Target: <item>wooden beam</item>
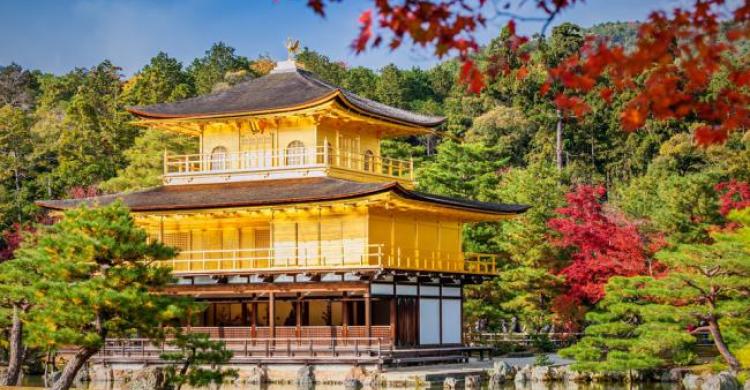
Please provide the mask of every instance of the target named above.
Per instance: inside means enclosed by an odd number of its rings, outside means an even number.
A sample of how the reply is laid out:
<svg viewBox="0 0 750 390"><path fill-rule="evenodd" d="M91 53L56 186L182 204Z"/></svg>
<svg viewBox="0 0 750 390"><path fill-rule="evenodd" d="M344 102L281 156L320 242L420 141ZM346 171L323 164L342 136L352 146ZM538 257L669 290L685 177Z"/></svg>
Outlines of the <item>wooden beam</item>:
<svg viewBox="0 0 750 390"><path fill-rule="evenodd" d="M350 292L354 291L359 292L367 291L369 285L365 282L359 281L343 281L339 282L308 282L286 283L274 283L209 285L174 285L164 288L161 292L172 295L187 295L201 297L225 295L234 296L238 294L260 294L265 293L269 294L280 293L327 292Z"/></svg>

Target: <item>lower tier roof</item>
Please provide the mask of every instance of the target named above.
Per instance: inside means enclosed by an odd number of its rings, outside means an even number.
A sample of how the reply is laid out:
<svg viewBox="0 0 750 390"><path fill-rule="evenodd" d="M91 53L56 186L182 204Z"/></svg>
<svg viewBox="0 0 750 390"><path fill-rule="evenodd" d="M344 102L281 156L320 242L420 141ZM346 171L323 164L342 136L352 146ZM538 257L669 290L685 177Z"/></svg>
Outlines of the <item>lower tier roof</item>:
<svg viewBox="0 0 750 390"><path fill-rule="evenodd" d="M407 189L396 182L374 183L364 183L328 177L315 177L317 178L289 179L213 184L179 185L167 185L139 191L114 194L82 199L48 200L35 202L42 207L55 210L63 210L83 204L92 205L107 205L119 199L134 212L182 210L267 206L353 199L388 192L392 192L405 199L429 203L438 206L492 214L518 214L527 210L530 206L522 205L493 203L465 200L423 193Z"/></svg>

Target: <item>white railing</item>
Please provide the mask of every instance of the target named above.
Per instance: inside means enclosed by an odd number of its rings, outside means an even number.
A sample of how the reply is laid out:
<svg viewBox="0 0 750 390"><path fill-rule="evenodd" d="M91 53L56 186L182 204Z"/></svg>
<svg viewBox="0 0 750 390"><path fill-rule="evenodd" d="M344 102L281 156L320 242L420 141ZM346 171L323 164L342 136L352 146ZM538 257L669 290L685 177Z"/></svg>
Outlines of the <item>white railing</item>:
<svg viewBox="0 0 750 390"><path fill-rule="evenodd" d="M253 248L181 251L174 259L160 261L159 264L170 267L175 274L216 273L233 273L247 271L277 269L323 269L367 267L480 274L496 274L497 270L496 265L497 259L496 255L439 251L403 250L399 248L391 248L381 244L359 245L317 245L312 243L307 246L264 248Z"/></svg>
<svg viewBox="0 0 750 390"><path fill-rule="evenodd" d="M413 161L397 160L369 154L352 153L331 148L332 147L322 147L292 148L280 151L218 153L206 154L164 155L164 176L172 176L216 173L218 174L288 169L332 167L381 176L413 180L414 170Z"/></svg>

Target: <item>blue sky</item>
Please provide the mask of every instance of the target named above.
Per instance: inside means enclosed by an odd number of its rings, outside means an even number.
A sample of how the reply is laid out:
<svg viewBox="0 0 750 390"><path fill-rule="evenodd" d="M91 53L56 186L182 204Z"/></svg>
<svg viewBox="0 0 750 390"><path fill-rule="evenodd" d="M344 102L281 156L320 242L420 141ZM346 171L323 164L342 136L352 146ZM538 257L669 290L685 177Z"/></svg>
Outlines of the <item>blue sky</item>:
<svg viewBox="0 0 750 390"><path fill-rule="evenodd" d="M88 67L107 59L122 67L125 74L133 74L159 51L164 51L186 63L202 54L213 42L222 41L236 48L239 54L252 58L264 53L278 59L286 57L284 43L287 37L299 38L304 45L350 64L379 68L391 62L403 67L428 67L436 62L427 51L414 49L408 46L393 52L387 49L376 49L361 55L352 54L349 44L357 34L359 13L370 6L371 0L347 0L330 6L326 19L318 17L300 0L131 0L114 1L92 0L0 0L0 65L15 62L29 68L56 73L64 73L77 66ZM630 21L644 19L651 10L674 7L680 0L590 0L564 13L556 22L570 21L586 26L607 21ZM499 20L477 35L480 43L485 43L495 35L504 21ZM519 24L522 32L531 33L539 31L540 23L524 22Z"/></svg>

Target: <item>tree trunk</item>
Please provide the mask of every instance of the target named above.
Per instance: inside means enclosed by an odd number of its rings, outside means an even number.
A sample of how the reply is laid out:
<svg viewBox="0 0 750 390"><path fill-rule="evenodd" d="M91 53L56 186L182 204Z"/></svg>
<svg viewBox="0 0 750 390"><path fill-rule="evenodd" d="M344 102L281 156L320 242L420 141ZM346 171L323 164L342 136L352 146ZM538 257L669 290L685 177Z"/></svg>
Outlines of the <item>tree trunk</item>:
<svg viewBox="0 0 750 390"><path fill-rule="evenodd" d="M12 324L9 339L9 362L7 370L7 375L3 384L6 386L17 386L19 381L24 357L23 338L23 324L20 317L20 313L21 309L17 305L13 305L13 309Z"/></svg>
<svg viewBox="0 0 750 390"><path fill-rule="evenodd" d="M68 390L72 386L73 382L79 371L90 358L100 350L97 348L80 348L71 360L68 361L64 367L60 377L54 383L51 390Z"/></svg>
<svg viewBox="0 0 750 390"><path fill-rule="evenodd" d="M559 108L556 112L557 116L556 133L556 162L558 170L562 170L563 166L563 155L562 134L563 130L562 125L562 114Z"/></svg>
<svg viewBox="0 0 750 390"><path fill-rule="evenodd" d="M714 318L708 319L708 327L717 349L725 361L730 367L733 372L739 371L740 367L739 361L737 359L731 352L723 339L719 326L718 321Z"/></svg>

